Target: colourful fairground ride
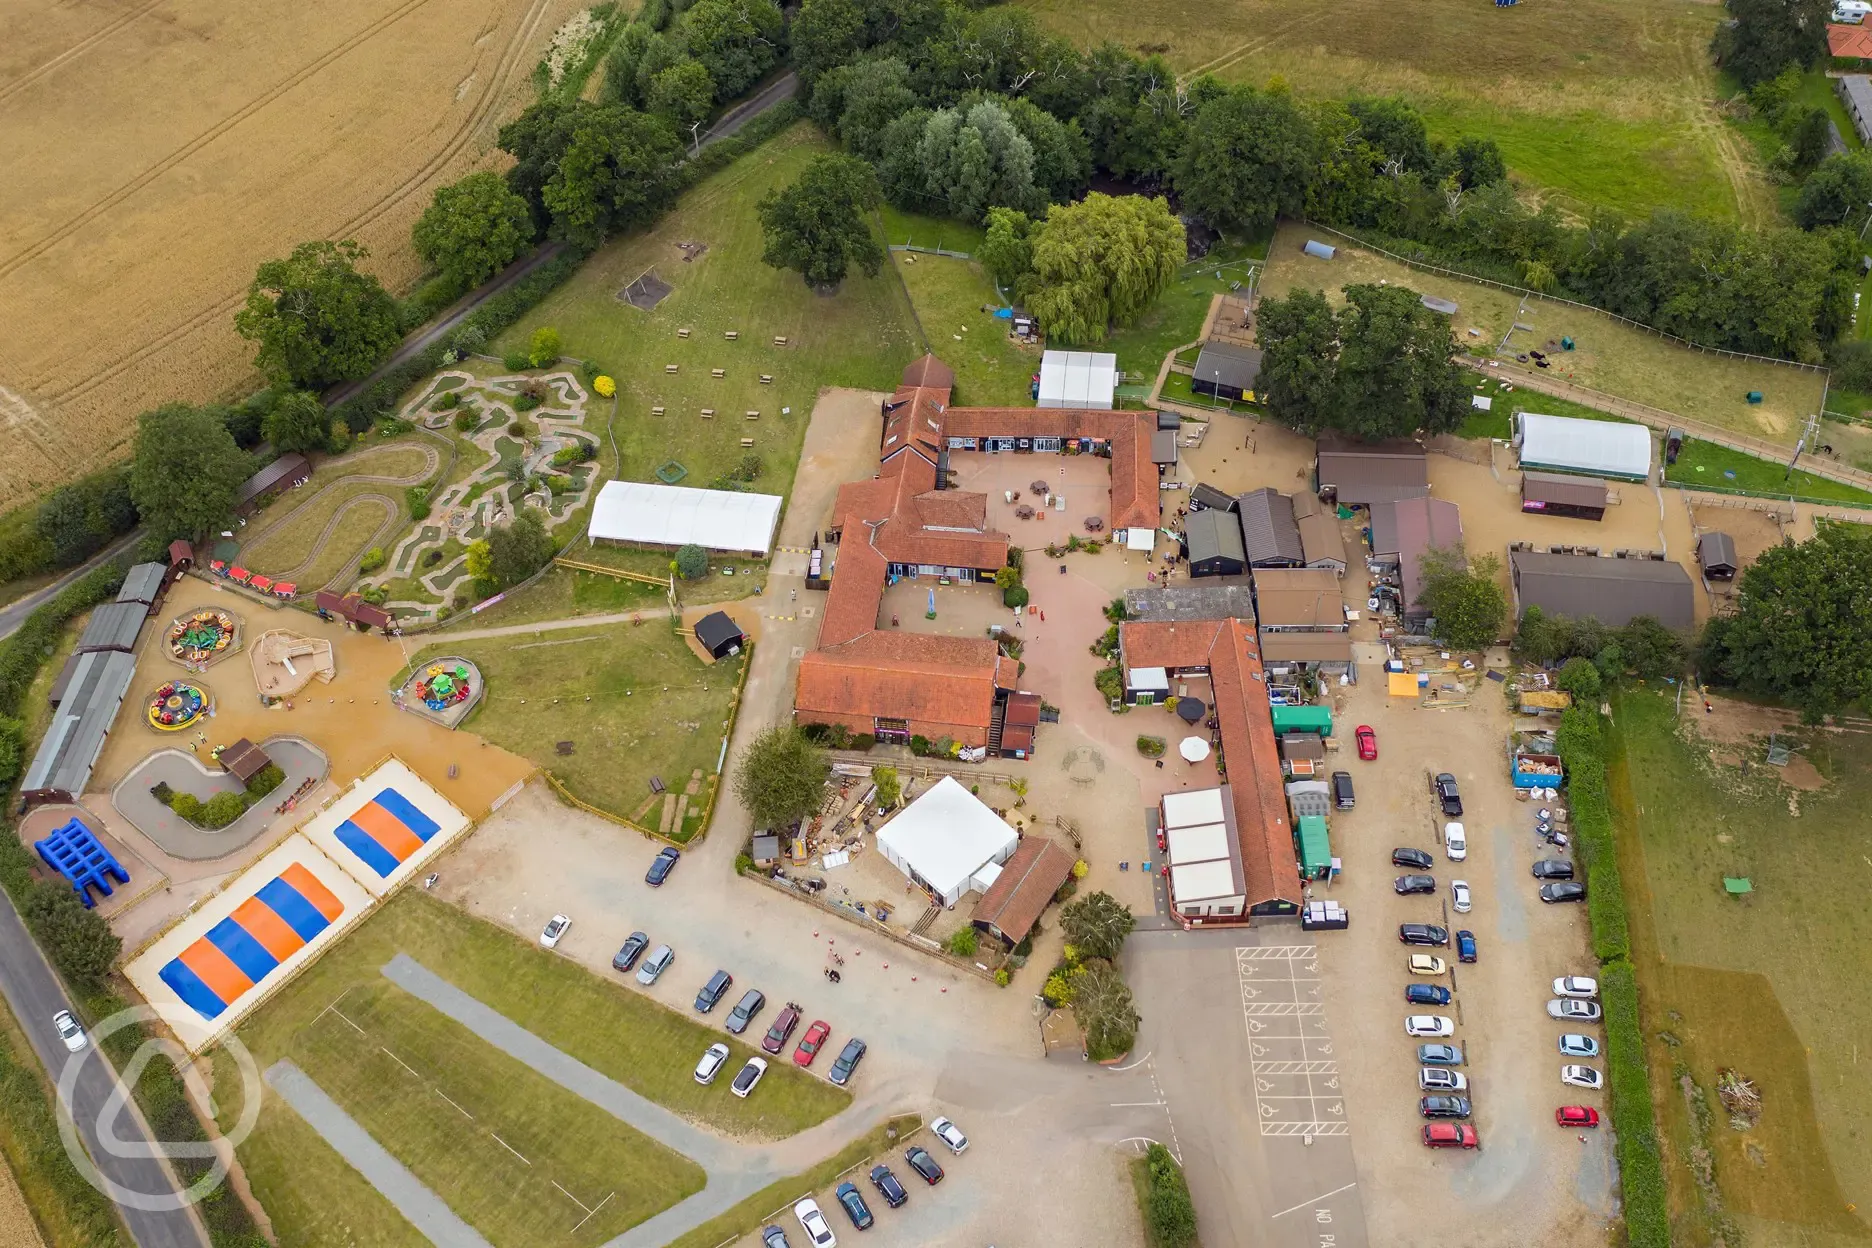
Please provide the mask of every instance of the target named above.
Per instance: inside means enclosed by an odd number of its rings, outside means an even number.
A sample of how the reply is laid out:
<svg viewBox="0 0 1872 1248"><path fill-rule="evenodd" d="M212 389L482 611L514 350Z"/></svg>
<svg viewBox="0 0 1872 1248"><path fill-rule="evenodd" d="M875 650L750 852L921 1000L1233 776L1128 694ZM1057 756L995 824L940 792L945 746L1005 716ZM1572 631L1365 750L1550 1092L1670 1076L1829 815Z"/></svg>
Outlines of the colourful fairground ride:
<svg viewBox="0 0 1872 1248"><path fill-rule="evenodd" d="M430 665L417 679L414 686L416 695L430 711L440 712L467 700L470 695L470 672L464 664L451 667L441 664Z"/></svg>
<svg viewBox="0 0 1872 1248"><path fill-rule="evenodd" d="M160 731L180 731L194 724L207 713L211 702L207 693L199 687L185 682L176 681L163 684L149 701L147 708L148 723Z"/></svg>

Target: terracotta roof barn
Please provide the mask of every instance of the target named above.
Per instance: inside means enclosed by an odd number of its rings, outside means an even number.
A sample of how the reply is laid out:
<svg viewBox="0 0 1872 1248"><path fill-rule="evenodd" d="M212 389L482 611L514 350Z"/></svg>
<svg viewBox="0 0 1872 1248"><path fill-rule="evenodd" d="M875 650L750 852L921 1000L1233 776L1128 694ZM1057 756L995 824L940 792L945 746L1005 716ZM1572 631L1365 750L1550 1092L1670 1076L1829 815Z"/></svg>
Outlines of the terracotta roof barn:
<svg viewBox="0 0 1872 1248"><path fill-rule="evenodd" d="M1035 834L1023 837L1013 855L1001 867L1001 872L977 904L971 923L1014 946L1027 937L1061 886L1071 877L1075 858L1050 839Z"/></svg>

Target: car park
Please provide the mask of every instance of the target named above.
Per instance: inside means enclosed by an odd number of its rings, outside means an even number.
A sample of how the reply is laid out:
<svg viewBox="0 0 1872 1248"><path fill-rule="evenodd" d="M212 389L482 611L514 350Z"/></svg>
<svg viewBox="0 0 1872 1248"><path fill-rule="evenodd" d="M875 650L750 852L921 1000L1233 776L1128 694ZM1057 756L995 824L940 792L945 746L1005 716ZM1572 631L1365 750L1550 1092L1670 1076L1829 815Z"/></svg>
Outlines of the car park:
<svg viewBox="0 0 1872 1248"><path fill-rule="evenodd" d="M730 1056L730 1051L727 1045L722 1043L714 1043L707 1048L695 1068L694 1077L697 1083L707 1085L712 1083Z"/></svg>
<svg viewBox="0 0 1872 1248"><path fill-rule="evenodd" d="M796 1202L793 1208L794 1216L799 1222L813 1248L835 1248L837 1241L835 1236L816 1202L809 1197Z"/></svg>
<svg viewBox="0 0 1872 1248"><path fill-rule="evenodd" d="M539 942L543 947L550 949L556 948L572 924L572 920L567 915L554 915L542 931Z"/></svg>
<svg viewBox="0 0 1872 1248"><path fill-rule="evenodd" d="M1452 909L1458 913L1469 913L1472 908L1472 899L1469 885L1466 881L1460 880L1451 881L1451 899Z"/></svg>
<svg viewBox="0 0 1872 1248"><path fill-rule="evenodd" d="M1465 826L1458 822L1449 822L1444 825L1444 838L1446 857L1452 861L1462 861L1466 859L1467 846Z"/></svg>
<svg viewBox="0 0 1872 1248"><path fill-rule="evenodd" d="M767 1032L761 1043L761 1048L767 1053L777 1055L781 1052L801 1016L801 1011L797 1004L788 1002Z"/></svg>
<svg viewBox="0 0 1872 1248"><path fill-rule="evenodd" d="M639 983L646 986L654 984L661 975L673 962L674 955L672 947L662 943L638 966L636 978Z"/></svg>
<svg viewBox="0 0 1872 1248"><path fill-rule="evenodd" d="M1428 954L1412 954L1408 956L1407 965L1410 973L1418 975L1440 976L1447 972L1447 964L1442 958Z"/></svg>
<svg viewBox="0 0 1872 1248"><path fill-rule="evenodd" d="M1423 1142L1427 1147L1475 1149L1479 1146L1479 1138L1475 1128L1467 1123L1435 1122L1423 1125L1421 1133Z"/></svg>
<svg viewBox="0 0 1872 1248"><path fill-rule="evenodd" d="M1378 756L1376 733L1370 725L1359 725L1355 730L1355 738L1358 756L1363 761L1375 761Z"/></svg>
<svg viewBox="0 0 1872 1248"><path fill-rule="evenodd" d="M822 1020L815 1020L808 1028L795 1050L793 1057L794 1064L803 1068L810 1067L829 1035L830 1029L829 1024Z"/></svg>
<svg viewBox="0 0 1872 1248"><path fill-rule="evenodd" d="M1422 924L1407 923L1399 925L1399 941L1409 945L1432 946L1443 946L1449 944L1449 934L1447 929L1432 924Z"/></svg>
<svg viewBox="0 0 1872 1248"><path fill-rule="evenodd" d="M1478 950L1477 943L1474 933L1467 929L1461 929L1456 934L1456 940L1459 961L1463 963L1475 963L1478 959Z"/></svg>
<svg viewBox="0 0 1872 1248"><path fill-rule="evenodd" d="M1531 870L1533 878L1541 880L1571 880L1574 876L1574 866L1570 861L1559 859L1542 859L1533 863Z"/></svg>
<svg viewBox="0 0 1872 1248"><path fill-rule="evenodd" d="M1425 1118L1468 1118L1471 1113L1471 1103L1468 1098L1459 1096L1431 1095L1420 1098L1420 1115Z"/></svg>
<svg viewBox="0 0 1872 1248"><path fill-rule="evenodd" d="M621 972L629 972L647 947L649 942L646 934L640 931L631 933L612 960L613 968Z"/></svg>
<svg viewBox="0 0 1872 1248"><path fill-rule="evenodd" d="M1598 1041L1593 1037L1577 1033L1564 1033L1558 1039L1558 1050L1563 1056L1588 1058L1597 1057L1600 1051Z"/></svg>
<svg viewBox="0 0 1872 1248"><path fill-rule="evenodd" d="M732 985L732 976L724 970L718 970L707 981L696 997L693 1007L700 1013L708 1013L717 1005Z"/></svg>
<svg viewBox="0 0 1872 1248"><path fill-rule="evenodd" d="M835 1191L835 1197L856 1229L861 1231L869 1229L874 1223L875 1219L855 1184L848 1181L839 1185Z"/></svg>
<svg viewBox="0 0 1872 1248"><path fill-rule="evenodd" d="M731 1090L735 1096L744 1099L748 1097L761 1080L769 1067L765 1059L758 1057L750 1057L732 1083Z"/></svg>
<svg viewBox="0 0 1872 1248"><path fill-rule="evenodd" d="M1352 778L1349 772L1336 771L1331 774L1331 784L1335 808L1342 811L1353 809L1356 803Z"/></svg>
<svg viewBox="0 0 1872 1248"><path fill-rule="evenodd" d="M1431 855L1426 851L1409 847L1396 847L1391 854L1391 862L1395 866L1414 868L1420 871L1426 871L1432 868L1434 861Z"/></svg>
<svg viewBox="0 0 1872 1248"><path fill-rule="evenodd" d="M1583 1106L1561 1106L1556 1111L1556 1123L1562 1127L1573 1128L1596 1128L1599 1124L1599 1113L1595 1108Z"/></svg>
<svg viewBox="0 0 1872 1248"><path fill-rule="evenodd" d="M968 1147L969 1142L967 1137L955 1123L945 1117L937 1117L930 1122L930 1130L954 1155L961 1155Z"/></svg>
<svg viewBox="0 0 1872 1248"><path fill-rule="evenodd" d="M1587 894L1586 884L1568 881L1542 885L1539 890L1539 898L1544 903L1563 903L1584 901Z"/></svg>
<svg viewBox="0 0 1872 1248"><path fill-rule="evenodd" d="M906 1164L928 1184L932 1186L940 1182L944 1176L944 1172L933 1156L925 1149L919 1146L913 1146L905 1152Z"/></svg>
<svg viewBox="0 0 1872 1248"><path fill-rule="evenodd" d="M725 1024L727 1030L732 1034L741 1034L745 1032L754 1018L764 1007L765 1001L764 994L757 989L750 989L745 992L732 1010Z"/></svg>
<svg viewBox="0 0 1872 1248"><path fill-rule="evenodd" d="M681 856L680 851L673 847L667 846L659 851L646 873L645 882L652 887L660 887L670 875Z"/></svg>
<svg viewBox="0 0 1872 1248"><path fill-rule="evenodd" d="M1405 986L1405 1000L1407 1004L1442 1006L1448 1005L1453 997L1450 990L1440 985L1420 983L1410 983Z"/></svg>
<svg viewBox="0 0 1872 1248"><path fill-rule="evenodd" d="M1461 1092L1467 1090L1467 1078L1463 1073L1442 1067L1432 1066L1420 1067L1418 1080L1420 1089L1425 1091L1442 1092Z"/></svg>
<svg viewBox="0 0 1872 1248"><path fill-rule="evenodd" d="M1418 1046L1417 1055L1419 1064L1433 1066L1456 1066L1464 1064L1464 1056L1460 1047L1447 1044L1431 1043Z"/></svg>
<svg viewBox="0 0 1872 1248"><path fill-rule="evenodd" d="M68 1052L75 1053L82 1051L88 1045L85 1033L69 1010L59 1010L53 1017L54 1026Z"/></svg>
<svg viewBox="0 0 1872 1248"><path fill-rule="evenodd" d="M1418 874L1408 874L1397 877L1394 882L1394 891L1399 895L1433 894L1438 890L1434 876Z"/></svg>
<svg viewBox="0 0 1872 1248"><path fill-rule="evenodd" d="M1596 998L1598 994L1598 985L1593 978L1575 976L1567 976L1554 979L1551 989L1556 996L1586 999Z"/></svg>
<svg viewBox="0 0 1872 1248"><path fill-rule="evenodd" d="M789 1242L783 1229L776 1225L768 1225L761 1230L761 1248L790 1248Z"/></svg>
<svg viewBox="0 0 1872 1248"><path fill-rule="evenodd" d="M1589 1089L1596 1090L1603 1086L1603 1077L1597 1069L1582 1065L1568 1064L1561 1067L1560 1079L1563 1084Z"/></svg>
<svg viewBox="0 0 1872 1248"><path fill-rule="evenodd" d="M1442 813L1449 818L1460 818L1464 812L1457 782L1452 773L1437 773L1432 782L1432 787Z"/></svg>
<svg viewBox="0 0 1872 1248"><path fill-rule="evenodd" d="M853 1038L848 1041L834 1061L828 1073L829 1080L835 1085L844 1086L848 1083L867 1050L866 1042L857 1038Z"/></svg>
<svg viewBox="0 0 1872 1248"><path fill-rule="evenodd" d="M1574 1021L1597 1022L1602 1016L1602 1009L1597 1003L1571 998L1559 998L1548 1001L1546 1009L1550 1018L1562 1021Z"/></svg>
<svg viewBox="0 0 1872 1248"><path fill-rule="evenodd" d="M907 1200L907 1191L888 1166L881 1164L874 1167L869 1174L869 1178L880 1195L891 1208L901 1207Z"/></svg>
<svg viewBox="0 0 1872 1248"><path fill-rule="evenodd" d="M1444 1038L1454 1035L1454 1022L1446 1016L1428 1015L1412 1015L1405 1018L1405 1030L1407 1035L1413 1037L1427 1037Z"/></svg>

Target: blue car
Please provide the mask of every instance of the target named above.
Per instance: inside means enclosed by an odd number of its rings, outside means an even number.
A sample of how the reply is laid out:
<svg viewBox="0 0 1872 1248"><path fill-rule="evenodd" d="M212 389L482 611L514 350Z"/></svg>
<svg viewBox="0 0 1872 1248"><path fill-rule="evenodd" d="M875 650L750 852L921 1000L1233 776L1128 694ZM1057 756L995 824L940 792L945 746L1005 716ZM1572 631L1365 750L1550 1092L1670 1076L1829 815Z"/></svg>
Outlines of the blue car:
<svg viewBox="0 0 1872 1248"><path fill-rule="evenodd" d="M869 1229L874 1224L874 1216L869 1209L858 1187L849 1181L842 1184L836 1189L835 1196L855 1228L861 1231Z"/></svg>
<svg viewBox="0 0 1872 1248"><path fill-rule="evenodd" d="M1453 997L1450 990L1442 986L1422 983L1412 983L1405 987L1405 1000L1407 1004L1441 1006L1448 1005Z"/></svg>
<svg viewBox="0 0 1872 1248"><path fill-rule="evenodd" d="M1460 963L1473 963L1477 961L1477 945L1474 933L1466 929L1457 931L1457 949Z"/></svg>
<svg viewBox="0 0 1872 1248"><path fill-rule="evenodd" d="M660 887L667 878L680 858L680 850L667 846L659 852L646 873L645 882L652 887Z"/></svg>

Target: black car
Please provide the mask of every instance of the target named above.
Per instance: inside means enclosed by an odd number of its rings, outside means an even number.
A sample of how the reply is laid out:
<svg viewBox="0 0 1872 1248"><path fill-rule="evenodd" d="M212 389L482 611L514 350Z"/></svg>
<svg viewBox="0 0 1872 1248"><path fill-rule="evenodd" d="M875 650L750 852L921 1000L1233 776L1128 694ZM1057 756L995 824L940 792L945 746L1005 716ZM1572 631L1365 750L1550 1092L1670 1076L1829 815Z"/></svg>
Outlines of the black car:
<svg viewBox="0 0 1872 1248"><path fill-rule="evenodd" d="M1420 871L1428 871L1433 865L1434 860L1429 852L1409 847L1399 847L1392 850L1391 861L1394 866L1414 868Z"/></svg>
<svg viewBox="0 0 1872 1248"><path fill-rule="evenodd" d="M724 970L719 970L713 974L700 991L695 1000L694 1007L698 1013L708 1013L717 1005L732 985L732 976Z"/></svg>
<svg viewBox="0 0 1872 1248"><path fill-rule="evenodd" d="M761 1230L761 1248L791 1248L783 1229L776 1225L769 1225Z"/></svg>
<svg viewBox="0 0 1872 1248"><path fill-rule="evenodd" d="M647 947L649 942L646 933L640 931L631 933L612 961L613 968L621 972L629 972Z"/></svg>
<svg viewBox="0 0 1872 1248"><path fill-rule="evenodd" d="M856 1185L846 1181L836 1189L835 1196L855 1228L861 1231L869 1229L874 1223L874 1217Z"/></svg>
<svg viewBox="0 0 1872 1248"><path fill-rule="evenodd" d="M680 858L680 851L673 847L664 847L657 855L646 873L645 882L652 887L660 887L667 878Z"/></svg>
<svg viewBox="0 0 1872 1248"><path fill-rule="evenodd" d="M929 1152L920 1146L913 1146L906 1151L905 1156L906 1163L929 1185L934 1185L941 1181L944 1176L944 1171Z"/></svg>
<svg viewBox="0 0 1872 1248"><path fill-rule="evenodd" d="M1468 1098L1458 1096L1432 1095L1420 1099L1420 1113L1425 1118L1468 1118L1471 1113L1471 1104Z"/></svg>
<svg viewBox="0 0 1872 1248"><path fill-rule="evenodd" d="M1451 991L1443 986L1424 983L1411 983L1405 987L1405 1000L1407 1004L1438 1006L1448 1005L1452 999Z"/></svg>
<svg viewBox="0 0 1872 1248"><path fill-rule="evenodd" d="M1544 903L1575 902L1585 900L1587 893L1586 884L1571 881L1543 884L1539 891L1540 898Z"/></svg>
<svg viewBox="0 0 1872 1248"><path fill-rule="evenodd" d="M729 1033L739 1035L746 1031L754 1018L764 1008L765 1000L764 995L757 989L749 989L741 998L733 1009L725 1025Z"/></svg>
<svg viewBox="0 0 1872 1248"><path fill-rule="evenodd" d="M1399 925L1399 938L1402 943L1409 945L1436 946L1446 946L1449 942L1449 933L1447 929L1439 926L1428 924L1405 923Z"/></svg>
<svg viewBox="0 0 1872 1248"><path fill-rule="evenodd" d="M880 1195L891 1208L901 1207L907 1200L907 1192L888 1166L880 1164L870 1171L870 1179Z"/></svg>
<svg viewBox="0 0 1872 1248"><path fill-rule="evenodd" d="M1336 809L1348 810L1355 808L1355 797L1352 777L1348 771L1334 771L1331 776L1331 783Z"/></svg>
<svg viewBox="0 0 1872 1248"><path fill-rule="evenodd" d="M1433 779L1433 790L1444 815L1451 818L1460 818L1463 814L1463 807L1456 779L1451 773L1440 773Z"/></svg>
<svg viewBox="0 0 1872 1248"><path fill-rule="evenodd" d="M1570 861L1555 859L1544 859L1535 862L1532 867L1532 874L1534 878L1542 880L1571 880L1574 876L1574 867Z"/></svg>
<svg viewBox="0 0 1872 1248"><path fill-rule="evenodd" d="M840 1086L846 1085L867 1051L867 1046L862 1039L853 1038L848 1041L832 1064L827 1076L833 1084Z"/></svg>
<svg viewBox="0 0 1872 1248"><path fill-rule="evenodd" d="M1424 894L1433 894L1438 890L1434 875L1408 874L1397 877L1394 883L1394 890L1399 895Z"/></svg>

